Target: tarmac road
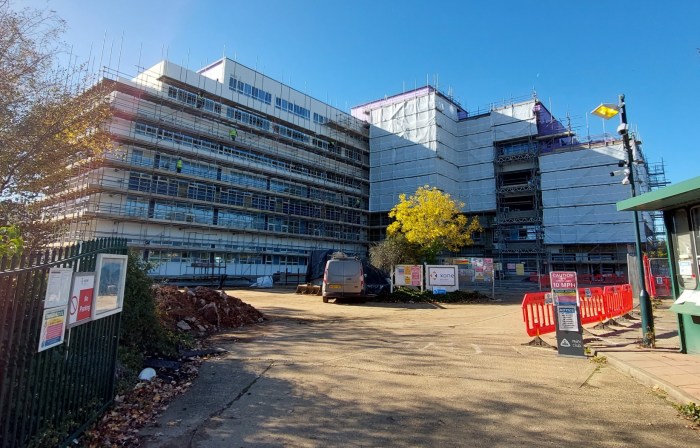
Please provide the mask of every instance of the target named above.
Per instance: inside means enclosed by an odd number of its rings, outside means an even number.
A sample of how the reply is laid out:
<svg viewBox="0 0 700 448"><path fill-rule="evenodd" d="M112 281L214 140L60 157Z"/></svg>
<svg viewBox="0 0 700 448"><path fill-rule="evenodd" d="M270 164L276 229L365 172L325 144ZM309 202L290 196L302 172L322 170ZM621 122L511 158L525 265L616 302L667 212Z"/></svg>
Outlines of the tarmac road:
<svg viewBox="0 0 700 448"><path fill-rule="evenodd" d="M521 345L529 341L523 327L519 303L500 302L470 305L388 304L323 304L319 296L303 296L287 292L238 290L227 292L255 306L270 319L265 323L217 336L215 344L230 351L227 355L205 362L192 389L172 403L157 425L140 431L146 447L268 447L375 446L505 447L520 446L547 447L677 447L700 446L700 432L689 429L666 399L612 368L583 359L559 357L554 350Z"/></svg>

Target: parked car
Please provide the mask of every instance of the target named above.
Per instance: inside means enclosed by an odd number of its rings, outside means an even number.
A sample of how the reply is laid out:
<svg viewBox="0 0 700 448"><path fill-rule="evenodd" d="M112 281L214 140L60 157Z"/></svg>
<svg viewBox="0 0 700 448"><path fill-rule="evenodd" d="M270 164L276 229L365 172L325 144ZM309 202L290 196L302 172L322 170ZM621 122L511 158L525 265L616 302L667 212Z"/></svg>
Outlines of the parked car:
<svg viewBox="0 0 700 448"><path fill-rule="evenodd" d="M365 282L363 266L361 261L355 258L343 257L334 257L326 262L322 285L322 299L325 304L332 298L337 299L344 299L349 298L362 299L365 294Z"/></svg>
<svg viewBox="0 0 700 448"><path fill-rule="evenodd" d="M390 293L390 285L385 274L380 270L368 263L363 263L363 268L365 283L365 296L369 298L373 297L386 298Z"/></svg>

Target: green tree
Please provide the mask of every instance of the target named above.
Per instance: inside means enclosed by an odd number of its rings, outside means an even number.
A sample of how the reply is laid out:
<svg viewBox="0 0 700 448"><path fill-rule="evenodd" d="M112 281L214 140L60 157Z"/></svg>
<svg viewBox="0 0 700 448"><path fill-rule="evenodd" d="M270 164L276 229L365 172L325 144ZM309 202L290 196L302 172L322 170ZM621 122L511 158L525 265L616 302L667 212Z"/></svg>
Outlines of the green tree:
<svg viewBox="0 0 700 448"><path fill-rule="evenodd" d="M9 0L0 0L0 216L6 221L9 208L16 209L19 204L28 209L34 199L46 197L62 189L86 161L109 147L109 135L102 127L111 114L108 94L104 89L105 83L95 83L94 77L85 71L86 65L77 64L63 51L65 46L60 39L66 24L51 11L28 8L13 10ZM25 221L7 222L0 225L17 225L24 232L29 223Z"/></svg>
<svg viewBox="0 0 700 448"><path fill-rule="evenodd" d="M387 228L387 235L403 234L408 242L418 246L420 255L425 262L434 262L438 254L444 250L455 252L465 246L473 244L472 234L482 230L477 217L470 219L460 212L464 204L453 199L447 194L434 187L426 186L419 188L410 198L401 193L399 203L390 211L389 216L395 220Z"/></svg>
<svg viewBox="0 0 700 448"><path fill-rule="evenodd" d="M6 226L4 227L0 227L0 257L7 256L13 256L22 252L24 243L19 230L16 226Z"/></svg>
<svg viewBox="0 0 700 448"><path fill-rule="evenodd" d="M386 273L390 273L392 267L401 264L413 264L419 262L419 256L417 252L417 246L409 243L406 239L404 235L399 233L389 236L382 241L374 244L369 248L369 258L371 264Z"/></svg>

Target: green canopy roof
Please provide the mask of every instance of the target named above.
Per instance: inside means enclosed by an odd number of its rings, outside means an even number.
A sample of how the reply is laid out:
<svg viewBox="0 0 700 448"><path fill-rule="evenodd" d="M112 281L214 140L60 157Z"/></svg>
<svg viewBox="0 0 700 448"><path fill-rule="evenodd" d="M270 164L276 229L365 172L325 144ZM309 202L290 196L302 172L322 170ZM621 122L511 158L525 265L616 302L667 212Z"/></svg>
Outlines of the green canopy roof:
<svg viewBox="0 0 700 448"><path fill-rule="evenodd" d="M700 204L700 177L696 177L685 181L665 187L661 189L647 193L621 201L616 204L618 211L633 211L631 210L645 211L668 210L691 204Z"/></svg>

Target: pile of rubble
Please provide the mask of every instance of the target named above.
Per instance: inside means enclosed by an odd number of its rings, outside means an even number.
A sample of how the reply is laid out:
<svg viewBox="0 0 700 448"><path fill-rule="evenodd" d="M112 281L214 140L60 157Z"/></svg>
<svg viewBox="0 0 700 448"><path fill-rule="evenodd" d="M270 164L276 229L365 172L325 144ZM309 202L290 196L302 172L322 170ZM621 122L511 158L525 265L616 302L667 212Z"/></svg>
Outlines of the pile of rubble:
<svg viewBox="0 0 700 448"><path fill-rule="evenodd" d="M248 324L262 322L265 318L257 309L235 297L229 296L223 292L204 287L198 287L194 289L185 288L183 292L172 286L164 286L158 285L153 287L153 293L156 304L158 317L166 328L203 336L224 328L236 328Z"/></svg>

